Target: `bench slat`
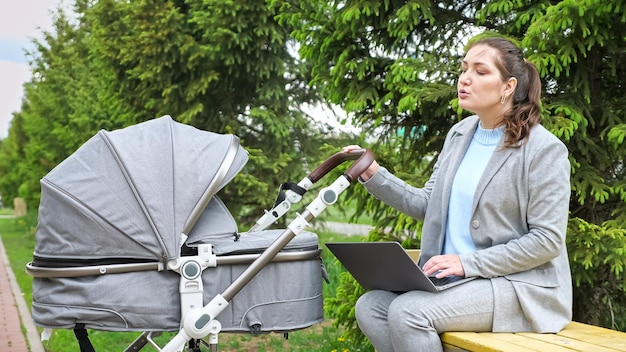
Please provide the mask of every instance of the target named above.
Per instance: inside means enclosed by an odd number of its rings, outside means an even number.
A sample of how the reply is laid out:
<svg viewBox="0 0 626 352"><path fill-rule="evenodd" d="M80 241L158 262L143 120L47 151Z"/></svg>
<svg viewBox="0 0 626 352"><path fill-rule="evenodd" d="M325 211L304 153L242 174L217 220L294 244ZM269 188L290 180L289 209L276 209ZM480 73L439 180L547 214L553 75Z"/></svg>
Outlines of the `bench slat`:
<svg viewBox="0 0 626 352"><path fill-rule="evenodd" d="M441 337L445 347L444 350L449 351L470 351L493 352L518 352L543 351L539 349L529 349L510 342L495 338L493 333L454 332L445 332ZM455 346L457 350L450 349Z"/></svg>
<svg viewBox="0 0 626 352"><path fill-rule="evenodd" d="M519 333L486 333L464 332L446 332L441 336L445 352L469 351L494 352L500 351L513 352L547 351L554 352L567 352L582 351L605 352L626 351L626 333L576 322L572 322L563 330L557 334Z"/></svg>
<svg viewBox="0 0 626 352"><path fill-rule="evenodd" d="M532 336L541 334L530 334L526 335L509 333L455 333L457 332L442 336L442 341L448 345L457 347L467 351L517 351L521 352L538 351L563 352L573 352L573 350L560 344L555 344L548 340L537 339ZM598 351L599 352L614 352L614 350Z"/></svg>
<svg viewBox="0 0 626 352"><path fill-rule="evenodd" d="M576 322L572 322L563 330L556 335L570 338L575 340L584 341L599 346L618 351L626 351L626 333L600 327L580 323Z"/></svg>
<svg viewBox="0 0 626 352"><path fill-rule="evenodd" d="M611 352L620 351L613 348L609 348L594 342L593 341L571 338L557 334L547 334L525 333L520 333L517 335L523 335L530 339L534 339L544 341L553 346L566 349L568 351L578 351L585 352L583 351L604 352Z"/></svg>
<svg viewBox="0 0 626 352"><path fill-rule="evenodd" d="M506 333L494 333L494 338L509 342L517 345L521 348L525 348L530 351L538 351L561 352L572 352L572 350L566 347L556 344L554 344L549 341L534 338L534 335L541 335L539 334L530 334ZM607 351L601 351L604 352L609 352Z"/></svg>

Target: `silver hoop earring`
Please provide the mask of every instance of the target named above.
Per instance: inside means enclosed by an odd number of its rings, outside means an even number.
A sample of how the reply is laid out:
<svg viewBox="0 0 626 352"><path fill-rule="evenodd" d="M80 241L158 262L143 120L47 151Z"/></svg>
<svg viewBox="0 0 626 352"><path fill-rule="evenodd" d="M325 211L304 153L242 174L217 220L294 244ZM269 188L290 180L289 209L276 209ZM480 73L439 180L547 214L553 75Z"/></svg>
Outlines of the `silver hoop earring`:
<svg viewBox="0 0 626 352"><path fill-rule="evenodd" d="M506 96L504 95L502 95L501 98L500 103L504 105L506 100Z"/></svg>

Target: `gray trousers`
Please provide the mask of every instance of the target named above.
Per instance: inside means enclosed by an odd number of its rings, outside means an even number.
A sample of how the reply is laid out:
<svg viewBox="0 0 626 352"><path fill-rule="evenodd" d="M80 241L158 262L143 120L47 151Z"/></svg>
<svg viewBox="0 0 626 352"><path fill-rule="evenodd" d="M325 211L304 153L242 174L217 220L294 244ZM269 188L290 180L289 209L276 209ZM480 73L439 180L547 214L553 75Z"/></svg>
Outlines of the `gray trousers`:
<svg viewBox="0 0 626 352"><path fill-rule="evenodd" d="M400 352L404 351L411 352L425 351L432 352L444 351L442 345L439 334L447 331L470 331L475 332L492 330L494 307L494 296L491 281L487 279L477 279L437 293L432 293L424 291L412 291L399 295L393 292L376 290L365 293L356 303L356 318L359 328L368 338L378 352Z"/></svg>

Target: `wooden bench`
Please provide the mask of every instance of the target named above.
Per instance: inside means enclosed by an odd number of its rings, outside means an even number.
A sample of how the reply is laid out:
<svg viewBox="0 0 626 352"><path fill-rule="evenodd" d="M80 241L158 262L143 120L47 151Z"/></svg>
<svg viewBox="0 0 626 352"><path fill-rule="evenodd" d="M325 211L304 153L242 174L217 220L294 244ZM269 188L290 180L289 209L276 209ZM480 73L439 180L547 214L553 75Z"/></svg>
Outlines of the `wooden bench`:
<svg viewBox="0 0 626 352"><path fill-rule="evenodd" d="M600 352L607 352L626 351L626 333L576 322L571 322L566 328L556 334L520 333L486 333L464 332L446 332L441 336L445 352L475 351L486 352L502 351L507 352L526 352L531 351L554 352L572 352L577 351Z"/></svg>

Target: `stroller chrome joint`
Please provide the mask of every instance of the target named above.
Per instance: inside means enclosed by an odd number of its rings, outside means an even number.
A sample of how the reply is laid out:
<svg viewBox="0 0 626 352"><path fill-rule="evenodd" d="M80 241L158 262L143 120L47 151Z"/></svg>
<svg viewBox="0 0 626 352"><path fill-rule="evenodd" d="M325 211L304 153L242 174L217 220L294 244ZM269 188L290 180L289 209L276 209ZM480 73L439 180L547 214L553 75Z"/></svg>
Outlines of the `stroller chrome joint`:
<svg viewBox="0 0 626 352"><path fill-rule="evenodd" d="M218 294L205 306L201 308L192 309L183 320L182 327L180 331L171 339L169 343L159 350L162 352L177 352L182 350L187 342L192 339L201 339L209 335L210 345L216 345L218 341L218 335L221 330L221 323L214 318L221 313L229 304L222 296Z"/></svg>
<svg viewBox="0 0 626 352"><path fill-rule="evenodd" d="M179 273L184 276L185 272L185 269L182 268L186 266L187 270L192 270L190 262L195 262L200 268L199 270L201 271L209 267L213 267L217 266L217 257L212 251L212 244L202 244L197 245L197 256L182 256L169 261L168 260L167 266L168 270L171 270Z"/></svg>
<svg viewBox="0 0 626 352"><path fill-rule="evenodd" d="M289 182L282 184L279 190L279 193L274 205L269 211L265 210L264 214L248 232L257 232L265 229L274 223L291 209L292 205L301 201L304 194L312 187L313 183L309 177L304 177L297 185Z"/></svg>

